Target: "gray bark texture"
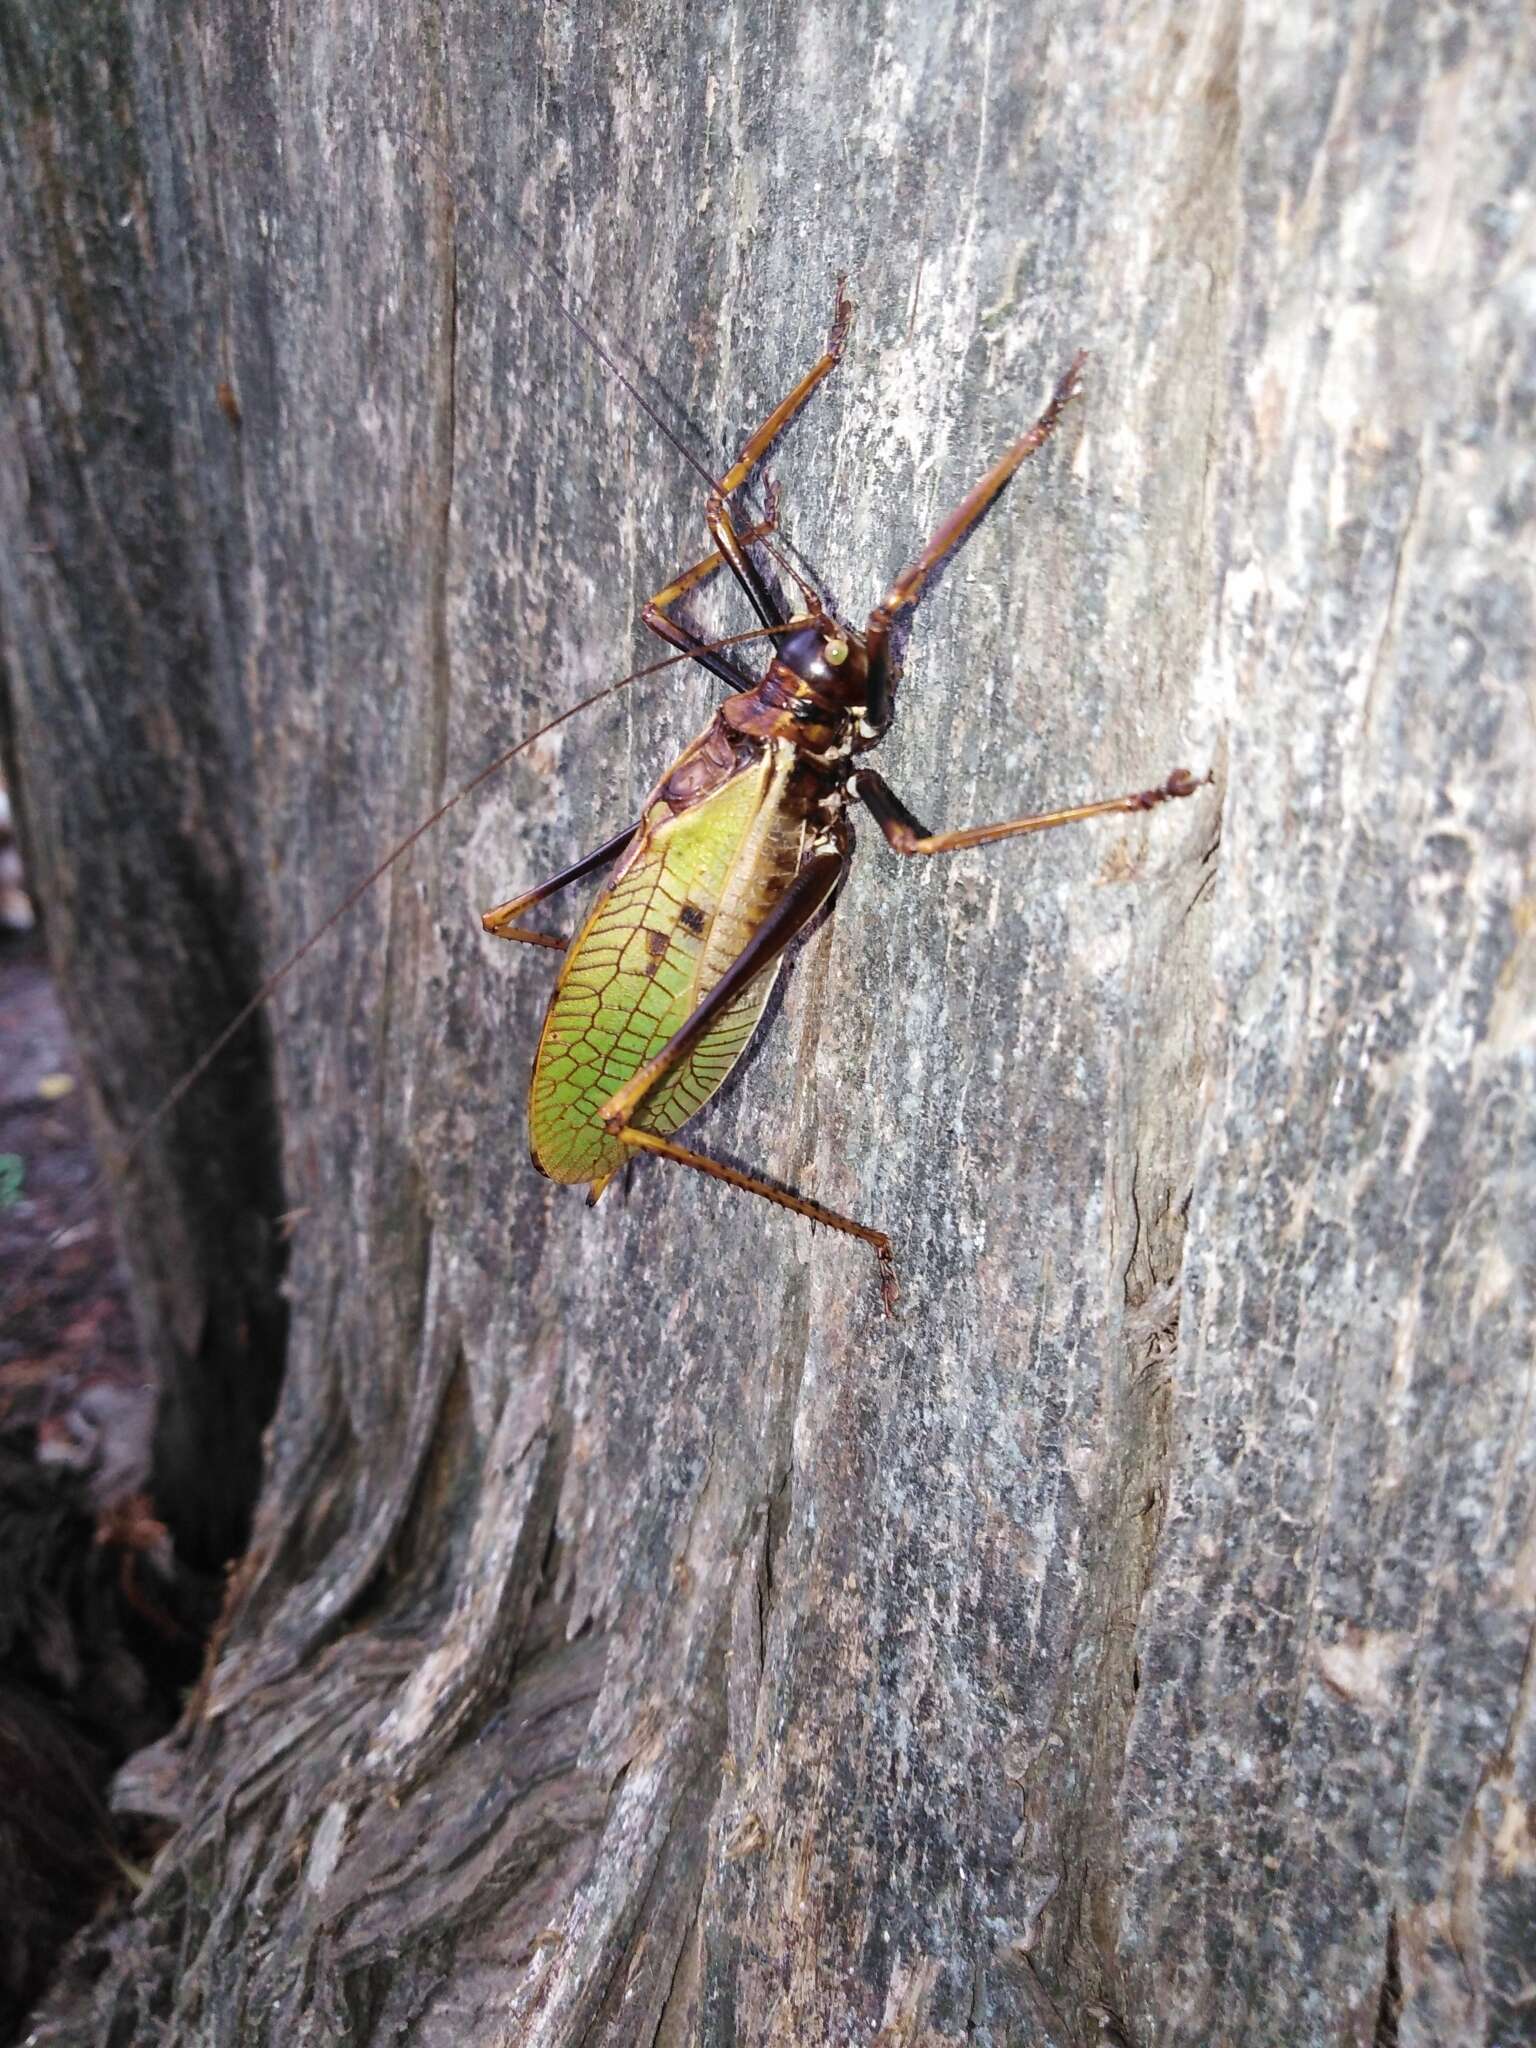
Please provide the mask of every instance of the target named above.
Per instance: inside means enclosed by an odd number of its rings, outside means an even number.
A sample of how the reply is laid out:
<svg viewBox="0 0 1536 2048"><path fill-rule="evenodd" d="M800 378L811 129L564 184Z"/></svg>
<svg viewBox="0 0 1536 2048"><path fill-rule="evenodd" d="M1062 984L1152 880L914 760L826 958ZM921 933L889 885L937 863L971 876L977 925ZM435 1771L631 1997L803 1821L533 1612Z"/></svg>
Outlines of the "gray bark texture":
<svg viewBox="0 0 1536 2048"><path fill-rule="evenodd" d="M850 621L1037 408L1076 347L1095 351L1083 398L922 605L882 772L936 829L1216 771L1192 802L928 863L896 861L869 823L837 913L802 946L756 1051L690 1140L892 1232L906 1293L889 1322L863 1247L653 1160L591 1210L528 1166L521 1101L553 958L483 938L477 913L611 835L719 693L673 669L554 733L446 819L290 978L247 1040L119 1172L127 1249L165 1390L159 1496L184 1543L221 1556L235 1545L288 1331L252 1532L207 1682L175 1735L126 1767L118 1803L175 1823L137 1905L80 1941L36 2026L41 2044L659 2044L1509 2043L1536 2040L1535 703L1536 35L1523 0L869 5L203 7L160 0L13 0L5 15L3 602L7 742L49 934L94 1071L109 1155L271 965L422 815L530 726L657 652L635 614L704 544L702 486L570 327L542 283L555 270L715 473L822 347L840 270L859 309L846 358L772 457L785 536ZM752 623L728 587L697 607L722 632Z"/></svg>

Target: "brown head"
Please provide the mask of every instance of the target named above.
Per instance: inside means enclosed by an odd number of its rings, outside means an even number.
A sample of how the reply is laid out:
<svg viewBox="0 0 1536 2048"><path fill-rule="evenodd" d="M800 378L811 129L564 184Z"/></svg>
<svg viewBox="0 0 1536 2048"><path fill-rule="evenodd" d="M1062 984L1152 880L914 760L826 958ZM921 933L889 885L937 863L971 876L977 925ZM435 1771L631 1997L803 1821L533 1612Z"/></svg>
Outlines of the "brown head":
<svg viewBox="0 0 1536 2048"><path fill-rule="evenodd" d="M823 611L796 619L778 642L771 666L754 691L729 699L721 708L721 716L734 728L761 738L784 740L811 756L832 762L874 744L881 734L868 720L869 664L864 638Z"/></svg>

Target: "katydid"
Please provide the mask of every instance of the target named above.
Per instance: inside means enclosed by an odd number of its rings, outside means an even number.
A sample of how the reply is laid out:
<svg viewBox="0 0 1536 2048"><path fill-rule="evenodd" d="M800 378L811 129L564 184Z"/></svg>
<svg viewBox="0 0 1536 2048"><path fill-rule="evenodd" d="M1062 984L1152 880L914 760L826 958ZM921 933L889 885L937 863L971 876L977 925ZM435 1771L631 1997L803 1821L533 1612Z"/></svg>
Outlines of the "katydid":
<svg viewBox="0 0 1536 2048"><path fill-rule="evenodd" d="M675 1143L674 1134L713 1096L745 1052L765 1007L784 951L841 888L854 847L847 809L857 797L898 854L928 856L1186 797L1199 785L1181 768L1152 789L1010 821L935 834L920 826L875 770L856 766L856 757L879 742L892 722L897 674L891 647L893 626L919 600L933 568L967 534L1025 459L1045 444L1079 387L1084 355L1071 362L1039 420L1004 453L901 572L860 633L831 614L803 582L804 611L787 617L747 549L770 532L773 518L738 534L729 504L793 415L841 358L852 309L839 288L832 332L823 356L761 425L706 500L712 551L650 600L642 615L649 627L725 683L732 693L646 796L637 822L561 873L483 915L484 929L497 937L566 950L539 1039L528 1099L533 1165L557 1182L587 1185L592 1204L634 1152L646 1152L712 1176L869 1244L878 1262L885 1308L893 1313L897 1290L892 1240L882 1231ZM768 671L758 681L671 616L677 602L721 566L729 567L775 645ZM538 903L611 862L616 870L570 944L518 922Z"/></svg>
<svg viewBox="0 0 1536 2048"><path fill-rule="evenodd" d="M892 721L899 672L891 641L897 622L916 605L935 566L961 542L1024 461L1047 441L1078 391L1085 355L1074 358L1039 418L982 477L894 581L860 632L836 618L772 546L776 502L757 525L738 531L730 504L789 421L841 358L852 311L839 283L832 331L821 358L750 437L732 468L718 480L688 451L580 316L543 278L538 281L648 417L708 484L705 518L713 547L644 607L644 622L677 652L593 693L502 752L393 848L285 958L133 1132L119 1154L124 1165L316 944L437 822L508 761L576 713L672 663L696 661L731 691L705 728L654 784L636 822L552 878L483 915L487 933L565 952L535 1056L528 1104L533 1165L557 1182L586 1185L594 1203L629 1157L643 1151L704 1173L867 1243L877 1259L886 1312L893 1312L897 1288L892 1242L885 1232L675 1143L674 1134L715 1094L745 1052L766 1005L785 949L837 895L854 849L848 806L861 801L896 853L928 856L1188 797L1200 784L1182 768L1151 789L994 824L932 834L919 824L877 772L855 761L882 738ZM673 615L677 604L723 565L736 579L761 624L715 641L703 641ZM518 923L538 903L610 864L615 872L571 942ZM804 609L788 616L749 551L764 544L800 591ZM759 638L774 642L774 657L757 681L727 651Z"/></svg>

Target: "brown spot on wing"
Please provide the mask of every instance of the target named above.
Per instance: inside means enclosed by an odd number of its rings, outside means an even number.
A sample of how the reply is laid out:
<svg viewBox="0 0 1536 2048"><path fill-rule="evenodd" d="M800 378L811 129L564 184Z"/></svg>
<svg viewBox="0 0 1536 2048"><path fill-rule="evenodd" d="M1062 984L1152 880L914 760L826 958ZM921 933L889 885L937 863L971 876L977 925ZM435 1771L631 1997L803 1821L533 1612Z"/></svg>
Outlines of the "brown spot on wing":
<svg viewBox="0 0 1536 2048"><path fill-rule="evenodd" d="M689 902L684 904L679 915L679 922L684 929L696 936L702 933L705 927L706 917L702 908L694 903Z"/></svg>
<svg viewBox="0 0 1536 2048"><path fill-rule="evenodd" d="M644 978L651 979L655 977L668 950L669 940L665 931L655 927L646 927L644 931L644 941L647 957L641 966Z"/></svg>

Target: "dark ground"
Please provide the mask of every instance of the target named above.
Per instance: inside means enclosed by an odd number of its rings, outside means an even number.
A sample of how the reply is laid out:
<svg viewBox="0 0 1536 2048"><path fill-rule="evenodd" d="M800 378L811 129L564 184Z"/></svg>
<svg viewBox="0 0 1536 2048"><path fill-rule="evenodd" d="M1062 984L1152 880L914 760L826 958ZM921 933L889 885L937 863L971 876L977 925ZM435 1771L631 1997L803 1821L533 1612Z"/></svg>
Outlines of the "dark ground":
<svg viewBox="0 0 1536 2048"><path fill-rule="evenodd" d="M64 1436L81 1408L139 1415L141 1439L150 1396L139 1359L104 1193L88 1198L98 1172L74 1055L43 956L42 940L35 934L0 937L0 1262L5 1300L0 1336L0 1431L30 1425L65 1451ZM117 1443L119 1454L142 1461L142 1444Z"/></svg>
<svg viewBox="0 0 1536 2048"><path fill-rule="evenodd" d="M140 1830L119 1828L105 1808L109 1778L125 1755L169 1726L199 1665L197 1629L174 1617L185 1609L167 1539L145 1491L153 1396L140 1360L105 1196L100 1188L79 1072L37 933L0 932L0 2044L21 2037L26 2013L45 1986L63 1944L108 1898L120 1898L155 1843Z"/></svg>

